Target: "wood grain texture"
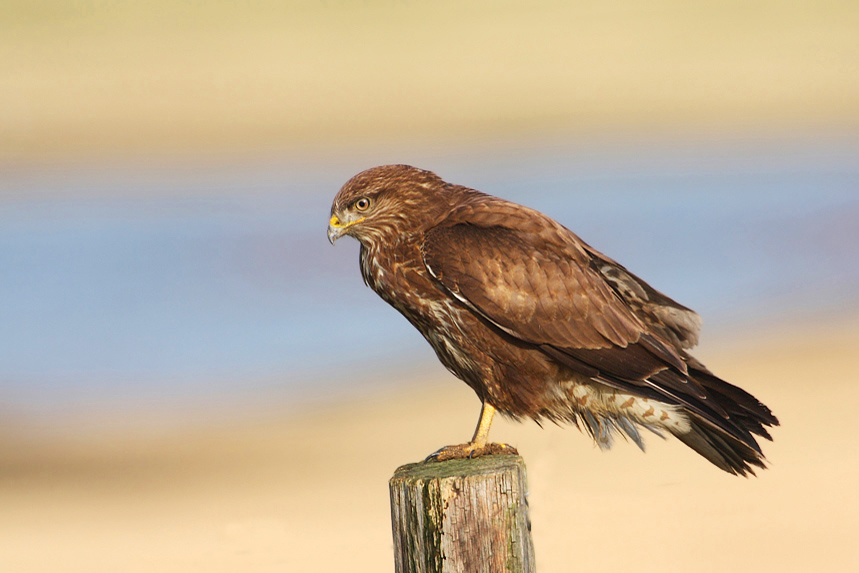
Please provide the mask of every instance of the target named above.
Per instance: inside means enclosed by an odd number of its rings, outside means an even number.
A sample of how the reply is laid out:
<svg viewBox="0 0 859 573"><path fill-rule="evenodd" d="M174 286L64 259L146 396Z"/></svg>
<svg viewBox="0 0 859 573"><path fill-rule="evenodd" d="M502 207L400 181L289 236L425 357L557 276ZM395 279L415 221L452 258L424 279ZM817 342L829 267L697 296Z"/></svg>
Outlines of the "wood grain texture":
<svg viewBox="0 0 859 573"><path fill-rule="evenodd" d="M528 514L526 472L523 459L518 456L486 456L476 459L410 464L398 468L389 482L394 545L395 569L397 573L464 573L487 572L533 573L535 569Z"/></svg>

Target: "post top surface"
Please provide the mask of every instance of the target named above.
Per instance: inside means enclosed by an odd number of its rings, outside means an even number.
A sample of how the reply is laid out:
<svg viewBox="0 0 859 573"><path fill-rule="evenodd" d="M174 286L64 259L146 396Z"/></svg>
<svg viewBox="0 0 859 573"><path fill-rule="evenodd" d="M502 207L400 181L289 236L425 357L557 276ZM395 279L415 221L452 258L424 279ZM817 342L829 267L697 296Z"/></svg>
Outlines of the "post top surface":
<svg viewBox="0 0 859 573"><path fill-rule="evenodd" d="M489 455L471 459L462 459L439 462L421 462L408 464L398 467L391 479L438 479L454 477L461 477L492 474L511 470L524 472L525 466L523 458L517 455Z"/></svg>

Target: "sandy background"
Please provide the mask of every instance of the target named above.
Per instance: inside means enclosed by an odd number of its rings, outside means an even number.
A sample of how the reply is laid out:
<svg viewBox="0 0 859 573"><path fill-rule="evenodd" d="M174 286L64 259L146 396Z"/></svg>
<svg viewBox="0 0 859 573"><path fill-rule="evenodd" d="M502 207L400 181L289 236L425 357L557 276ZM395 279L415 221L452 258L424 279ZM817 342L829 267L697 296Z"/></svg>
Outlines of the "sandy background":
<svg viewBox="0 0 859 573"><path fill-rule="evenodd" d="M44 160L124 157L141 153L163 157L285 149L296 153L415 141L471 146L491 138L595 137L630 134L789 135L804 131L854 130L859 126L859 4L838 1L709 3L663 0L641 3L628 0L595 3L535 2L250 1L246 3L155 0L144 2L6 0L0 9L0 161L14 166Z"/></svg>
<svg viewBox="0 0 859 573"><path fill-rule="evenodd" d="M3 439L0 451L0 555L7 571L384 571L392 568L387 481L397 466L470 436L479 408L471 391L440 370L412 390L379 393L346 403L336 401L296 416L269 411L230 425L214 424L162 434L121 431L112 435ZM784 424L764 447L772 466L756 478L742 479L718 471L678 442L649 437L647 454L624 442L603 454L574 429L496 421L492 438L517 444L527 463L535 549L540 571L854 571L859 565L856 535L859 530L859 449L850 429L859 393L855 380L859 364L857 321L853 318L823 326L782 325L777 331L746 333L701 355L714 370L749 389L771 406Z"/></svg>
<svg viewBox="0 0 859 573"><path fill-rule="evenodd" d="M722 2L705 6L682 1L572 3L252 2L238 8L232 2L76 2L13 0L0 4L0 171L31 174L63 166L174 160L203 169L212 160L360 152L409 144L473 149L498 141L635 137L783 138L820 133L857 133L859 122L859 4L840 2ZM156 425L104 411L90 420L36 432L26 420L0 420L0 568L4 571L387 571L393 568L386 482L397 466L470 436L480 408L470 390L438 368L414 383L300 409L280 402L203 422ZM783 423L765 449L773 467L752 479L734 478L715 469L679 443L649 437L647 455L624 443L604 455L576 430L496 422L492 437L518 446L528 465L534 541L540 571L859 571L859 451L852 430L859 393L859 316L849 315L828 320L793 322L710 341L699 357L718 373L758 395Z"/></svg>

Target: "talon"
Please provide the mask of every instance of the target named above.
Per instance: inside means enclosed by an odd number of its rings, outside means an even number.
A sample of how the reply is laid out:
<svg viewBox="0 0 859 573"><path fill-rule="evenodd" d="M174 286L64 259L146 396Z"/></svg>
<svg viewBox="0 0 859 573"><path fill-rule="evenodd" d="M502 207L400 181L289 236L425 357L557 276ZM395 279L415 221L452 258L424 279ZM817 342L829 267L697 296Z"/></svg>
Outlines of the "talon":
<svg viewBox="0 0 859 573"><path fill-rule="evenodd" d="M424 462L439 462L456 459L473 459L487 455L519 455L516 448L507 444L491 443L483 445L469 443L465 444L446 446L431 454L425 458Z"/></svg>

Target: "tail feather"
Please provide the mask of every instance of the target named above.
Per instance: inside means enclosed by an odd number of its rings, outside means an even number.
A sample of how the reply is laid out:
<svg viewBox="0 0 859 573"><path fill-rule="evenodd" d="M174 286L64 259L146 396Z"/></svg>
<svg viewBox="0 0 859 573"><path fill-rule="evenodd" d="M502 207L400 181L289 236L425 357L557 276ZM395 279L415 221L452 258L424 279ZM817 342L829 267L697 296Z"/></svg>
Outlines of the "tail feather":
<svg viewBox="0 0 859 573"><path fill-rule="evenodd" d="M590 434L601 448L610 448L613 435L618 434L631 439L643 449L643 442L636 427L644 427L659 433L660 428L670 432L692 449L723 470L736 475L754 475L753 467L765 468L765 458L756 437L772 440L767 427L779 425L779 421L769 408L748 392L717 377L693 357L682 351L680 355L686 366L682 370L663 363L660 370L650 375L643 369L635 370L619 358L647 358L647 353L619 354L620 349L614 349L614 355L601 348L602 355L579 349L560 349L542 344L541 349L558 362L610 390L608 396L624 396L624 402L607 402L591 413L589 405L581 411L577 405L561 417L571 420ZM641 405L638 399L668 406L658 418L649 418L655 411L638 412L626 404L626 397L632 404ZM662 424L663 413L669 421ZM643 373L647 377L635 378Z"/></svg>
<svg viewBox="0 0 859 573"><path fill-rule="evenodd" d="M764 455L753 434L772 441L766 426L778 426L779 422L770 409L748 392L717 377L699 363L690 363L689 373L706 391L709 399L728 415L727 419L717 416L703 416L695 412L690 412L691 430L686 433L674 433L680 440L718 467L732 474L741 475L754 474L752 467L766 468Z"/></svg>
<svg viewBox="0 0 859 573"><path fill-rule="evenodd" d="M674 432L675 436L693 450L721 469L732 474L742 476L755 475L752 465L765 469L764 457L761 452L752 448L743 441L699 416L692 414L691 430L685 433Z"/></svg>
<svg viewBox="0 0 859 573"><path fill-rule="evenodd" d="M692 368L689 373L707 390L710 395L726 409L733 419L743 421L748 430L767 439L772 439L764 426L779 426L779 421L769 408L748 392L717 377L705 369Z"/></svg>

